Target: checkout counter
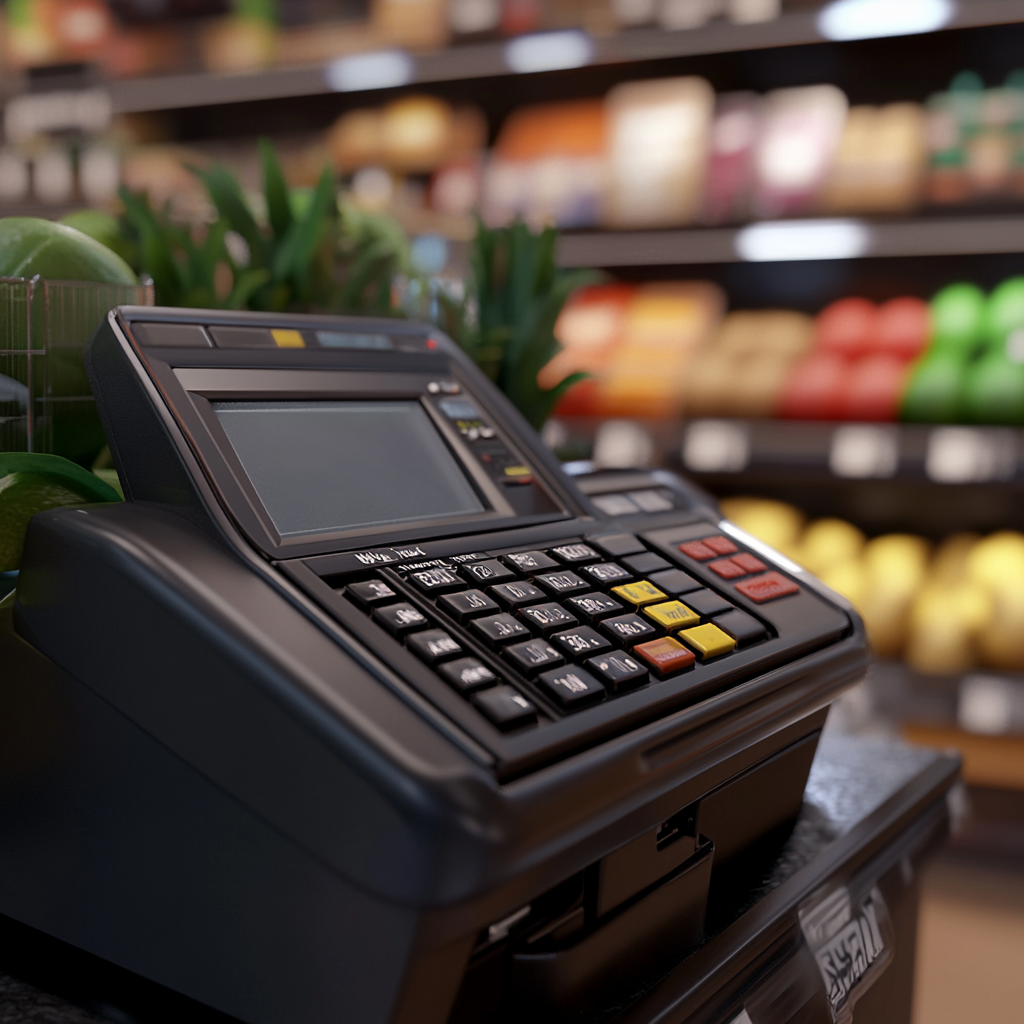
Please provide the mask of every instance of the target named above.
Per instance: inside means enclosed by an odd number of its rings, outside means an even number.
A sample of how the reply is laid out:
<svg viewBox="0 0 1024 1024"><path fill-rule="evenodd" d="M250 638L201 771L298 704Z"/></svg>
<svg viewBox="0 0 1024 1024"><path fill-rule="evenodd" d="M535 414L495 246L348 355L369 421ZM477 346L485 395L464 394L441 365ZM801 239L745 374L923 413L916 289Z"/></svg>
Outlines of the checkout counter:
<svg viewBox="0 0 1024 1024"><path fill-rule="evenodd" d="M864 630L852 608L796 566L720 519L711 501L673 477L568 479L513 408L445 336L411 324L124 307L111 313L89 347L85 363L126 496L124 505L52 510L31 521L16 597L0 609L1 696L8 739L0 788L0 915L224 1014L252 1024L445 1024L583 1019L696 1020L681 1004L718 1004L708 1021L839 1020L892 957L894 929L877 869L837 881L842 857L819 880L829 892L795 888L775 904L778 941L753 958L748 943L699 978L686 971L755 910L737 915L793 829L830 702L865 670ZM766 1016L742 995L770 974L805 993L796 1016ZM937 836L956 764L936 758L925 799ZM850 963L828 988L821 959ZM877 835L846 866L879 853Z"/></svg>

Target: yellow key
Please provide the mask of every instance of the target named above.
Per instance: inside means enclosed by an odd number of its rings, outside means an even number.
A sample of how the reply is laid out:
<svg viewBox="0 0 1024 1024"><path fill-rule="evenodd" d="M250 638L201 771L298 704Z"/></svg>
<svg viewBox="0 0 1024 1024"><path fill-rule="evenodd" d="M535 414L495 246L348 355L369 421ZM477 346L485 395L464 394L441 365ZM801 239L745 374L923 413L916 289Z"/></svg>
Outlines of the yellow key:
<svg viewBox="0 0 1024 1024"><path fill-rule="evenodd" d="M611 592L633 606L638 607L660 601L665 601L668 596L644 579L636 583L622 585L612 588Z"/></svg>
<svg viewBox="0 0 1024 1024"><path fill-rule="evenodd" d="M272 329L271 333L277 347L284 348L305 348L305 342L302 335L299 331L291 329Z"/></svg>
<svg viewBox="0 0 1024 1024"><path fill-rule="evenodd" d="M667 630L696 625L699 621L700 616L679 601L670 601L665 603L648 606L644 610L644 614L653 621Z"/></svg>
<svg viewBox="0 0 1024 1024"><path fill-rule="evenodd" d="M711 623L680 631L678 635L705 660L731 652L735 647L736 641L717 626Z"/></svg>

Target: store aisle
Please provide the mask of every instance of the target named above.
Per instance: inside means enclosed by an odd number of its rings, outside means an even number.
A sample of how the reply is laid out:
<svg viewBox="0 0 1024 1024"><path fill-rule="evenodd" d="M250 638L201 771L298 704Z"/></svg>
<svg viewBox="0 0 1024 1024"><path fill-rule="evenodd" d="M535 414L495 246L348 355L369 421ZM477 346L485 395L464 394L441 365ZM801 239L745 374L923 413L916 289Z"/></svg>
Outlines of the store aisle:
<svg viewBox="0 0 1024 1024"><path fill-rule="evenodd" d="M1018 1024L1024 1017L1024 866L947 854L934 862L926 872L920 918L914 1024L982 1024Z"/></svg>

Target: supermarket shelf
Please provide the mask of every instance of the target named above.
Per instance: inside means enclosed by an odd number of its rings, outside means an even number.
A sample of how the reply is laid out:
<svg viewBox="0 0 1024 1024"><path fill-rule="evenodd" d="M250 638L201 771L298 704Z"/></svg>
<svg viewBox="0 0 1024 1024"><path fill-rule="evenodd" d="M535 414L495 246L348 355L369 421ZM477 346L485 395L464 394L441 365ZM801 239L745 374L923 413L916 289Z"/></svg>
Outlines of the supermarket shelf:
<svg viewBox="0 0 1024 1024"><path fill-rule="evenodd" d="M841 224L854 227L853 243L838 251L825 236L820 251L814 252L814 238L798 248L787 245L786 255L779 251L778 262L800 259L949 256L1024 252L1024 216L978 216L970 217L876 221L842 219ZM671 266L744 262L744 238L749 239L750 228L626 231L567 234L560 239L559 262L566 267L592 267ZM835 222L790 220L796 230Z"/></svg>
<svg viewBox="0 0 1024 1024"><path fill-rule="evenodd" d="M813 10L788 13L770 22L742 25L718 22L697 29L674 31L651 29L629 30L605 37L580 33L588 42L589 57L570 66L601 66L823 43ZM200 73L111 82L109 86L116 113L137 113L320 95L337 91L331 86L330 64L229 75ZM399 85L412 85L479 79L511 74L504 42L452 47L441 51L409 55L408 70ZM946 30L1024 22L1024 0L972 0L962 3Z"/></svg>

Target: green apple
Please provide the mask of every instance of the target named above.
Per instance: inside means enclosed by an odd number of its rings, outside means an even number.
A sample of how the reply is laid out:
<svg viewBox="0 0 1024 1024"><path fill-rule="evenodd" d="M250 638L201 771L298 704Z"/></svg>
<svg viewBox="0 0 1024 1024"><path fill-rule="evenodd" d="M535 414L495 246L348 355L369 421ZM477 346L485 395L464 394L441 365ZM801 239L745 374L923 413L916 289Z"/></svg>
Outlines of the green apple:
<svg viewBox="0 0 1024 1024"><path fill-rule="evenodd" d="M964 381L963 396L963 410L966 420L978 423L1016 425L1024 425L1024 365L1011 361L1001 352L993 352L971 366Z"/></svg>
<svg viewBox="0 0 1024 1024"><path fill-rule="evenodd" d="M912 373L901 403L900 417L903 421L942 423L955 422L959 419L961 390L967 369L965 359L954 352L937 351L928 355L918 362Z"/></svg>
<svg viewBox="0 0 1024 1024"><path fill-rule="evenodd" d="M944 288L934 296L931 302L931 312L933 339L932 347L938 350L953 351L968 354L982 340L986 305L985 295L977 286L967 283L955 283Z"/></svg>

